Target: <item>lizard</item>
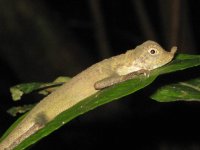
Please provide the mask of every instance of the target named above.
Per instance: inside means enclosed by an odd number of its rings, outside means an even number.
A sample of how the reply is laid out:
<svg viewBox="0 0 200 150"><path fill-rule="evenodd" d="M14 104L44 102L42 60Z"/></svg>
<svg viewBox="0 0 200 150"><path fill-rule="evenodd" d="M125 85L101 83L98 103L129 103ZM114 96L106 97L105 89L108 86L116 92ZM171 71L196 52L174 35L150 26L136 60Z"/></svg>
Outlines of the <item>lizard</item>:
<svg viewBox="0 0 200 150"><path fill-rule="evenodd" d="M177 50L177 46L173 46L169 52L164 50L159 44L153 41L148 40L135 48L127 51L126 53L111 57L112 58L105 59L91 66L85 70L75 76L69 81L47 96L42 99L25 117L17 126L0 144L0 150L12 150L24 140L35 133L62 112L70 108L79 102L88 97L103 89L121 82L131 79L140 74L148 74L152 70L162 66L170 62L173 58Z"/></svg>

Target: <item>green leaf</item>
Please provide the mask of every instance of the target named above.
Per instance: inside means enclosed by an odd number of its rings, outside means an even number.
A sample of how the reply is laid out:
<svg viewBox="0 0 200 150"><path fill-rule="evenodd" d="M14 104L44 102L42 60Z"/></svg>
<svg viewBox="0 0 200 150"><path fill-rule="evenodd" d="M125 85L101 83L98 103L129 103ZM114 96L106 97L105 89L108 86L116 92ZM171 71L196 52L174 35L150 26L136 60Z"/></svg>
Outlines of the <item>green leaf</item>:
<svg viewBox="0 0 200 150"><path fill-rule="evenodd" d="M179 54L175 59L175 60L168 64L160 68L156 69L151 72L149 77L144 77L146 76L141 75L131 80L127 81L124 82L105 89L83 100L69 109L65 111L59 115L52 121L49 123L42 129L33 135L29 137L16 147L15 150L21 150L26 148L35 143L41 139L62 126L74 118L89 111L106 103L113 101L137 91L152 83L159 75L177 71L196 66L200 65L200 56L183 55ZM14 125L12 126L14 126L18 123L14 123ZM12 127L11 127L10 131L14 128ZM8 132L5 133L8 134Z"/></svg>
<svg viewBox="0 0 200 150"><path fill-rule="evenodd" d="M40 83L42 82L36 83L38 82L26 83L17 85L10 88L11 96L12 94L12 99L16 101L21 99L21 98L24 94L28 94L34 91L37 91L38 90L40 94L46 95L50 93L58 87L56 86L59 86L65 82L66 82L71 78L67 77L64 77L63 76L56 78L53 82L47 83Z"/></svg>
<svg viewBox="0 0 200 150"><path fill-rule="evenodd" d="M0 139L0 142L3 141L4 138L8 136L11 131L12 133L12 131L23 119L26 115L25 113L24 115L23 115L16 120L7 130Z"/></svg>
<svg viewBox="0 0 200 150"><path fill-rule="evenodd" d="M187 68L196 67L194 66L199 66L199 63L200 55L190 55L184 54L180 54L176 56L174 61L170 62L169 64L164 67L162 67L153 71L156 71L154 72L158 71L160 75L161 74L164 74L177 71L183 70Z"/></svg>
<svg viewBox="0 0 200 150"><path fill-rule="evenodd" d="M35 105L33 104L28 104L30 105L25 105L21 106L13 107L7 110L8 113L14 117L18 116L16 115L18 114L22 114L32 109Z"/></svg>
<svg viewBox="0 0 200 150"><path fill-rule="evenodd" d="M187 81L175 83L163 86L156 91L151 97L153 99L160 102L164 102L179 101L179 100L186 101L200 101L200 78L195 78L197 79L194 79Z"/></svg>

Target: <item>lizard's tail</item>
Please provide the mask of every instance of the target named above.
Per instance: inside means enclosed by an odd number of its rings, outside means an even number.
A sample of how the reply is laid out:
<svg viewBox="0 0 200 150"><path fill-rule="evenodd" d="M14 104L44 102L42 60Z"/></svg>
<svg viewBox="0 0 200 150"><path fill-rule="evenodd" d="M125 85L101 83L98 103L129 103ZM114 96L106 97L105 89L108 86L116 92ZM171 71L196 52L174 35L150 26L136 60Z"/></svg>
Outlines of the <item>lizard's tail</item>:
<svg viewBox="0 0 200 150"><path fill-rule="evenodd" d="M2 142L1 144L0 142L0 150L11 150L13 149L18 145L24 140L28 137L30 136L40 129L44 127L44 125L42 124L36 123L34 124L24 133L17 138L18 139L14 139L13 140L12 135L7 135L9 136L5 138Z"/></svg>

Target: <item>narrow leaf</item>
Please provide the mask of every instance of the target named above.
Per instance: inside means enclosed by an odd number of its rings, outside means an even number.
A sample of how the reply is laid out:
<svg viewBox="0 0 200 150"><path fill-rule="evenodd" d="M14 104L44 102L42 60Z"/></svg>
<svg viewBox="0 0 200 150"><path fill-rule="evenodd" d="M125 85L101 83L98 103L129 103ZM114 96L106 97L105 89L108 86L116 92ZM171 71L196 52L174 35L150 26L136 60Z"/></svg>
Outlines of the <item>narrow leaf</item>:
<svg viewBox="0 0 200 150"><path fill-rule="evenodd" d="M28 104L30 105L25 105L21 106L13 107L7 110L8 113L14 117L18 115L16 114L22 114L32 109L35 105L33 104Z"/></svg>
<svg viewBox="0 0 200 150"><path fill-rule="evenodd" d="M20 84L12 87L11 86L10 90L12 97L12 99L16 101L21 99L21 98L24 94L28 94L34 91L37 91L38 90L40 94L46 95L50 93L65 82L66 82L71 78L62 76L57 78L52 82L48 83L37 82L27 83Z"/></svg>

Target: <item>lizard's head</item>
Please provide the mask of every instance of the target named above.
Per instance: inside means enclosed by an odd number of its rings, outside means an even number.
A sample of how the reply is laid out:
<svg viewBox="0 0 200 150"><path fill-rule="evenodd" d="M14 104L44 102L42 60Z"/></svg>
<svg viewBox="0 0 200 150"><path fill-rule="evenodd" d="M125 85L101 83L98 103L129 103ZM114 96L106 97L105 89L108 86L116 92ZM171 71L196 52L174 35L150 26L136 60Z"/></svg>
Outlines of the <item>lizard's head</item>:
<svg viewBox="0 0 200 150"><path fill-rule="evenodd" d="M140 54L139 53L138 63L141 63L141 66L145 67L143 68L148 70L152 70L154 69L162 66L166 64L172 60L176 51L177 51L177 47L172 47L170 52L165 51L159 44L153 41L147 41L142 44L138 46L138 50Z"/></svg>

